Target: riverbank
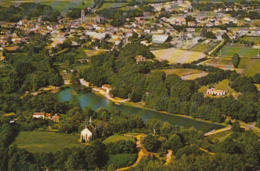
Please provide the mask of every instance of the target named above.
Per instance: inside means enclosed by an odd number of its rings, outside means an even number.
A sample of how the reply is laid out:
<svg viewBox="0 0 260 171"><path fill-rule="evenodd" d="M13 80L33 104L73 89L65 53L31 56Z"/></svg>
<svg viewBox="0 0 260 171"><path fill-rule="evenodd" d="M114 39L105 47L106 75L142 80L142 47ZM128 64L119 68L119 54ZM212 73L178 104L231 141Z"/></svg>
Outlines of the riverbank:
<svg viewBox="0 0 260 171"><path fill-rule="evenodd" d="M88 92L79 92L79 95L73 95L73 94L70 88L61 91L57 96L61 102L68 101L79 103L83 110L86 106L92 108L90 109L95 110L95 111L101 107L111 110L111 109L115 108L126 114L131 114L129 115L136 114L140 116L141 116L144 121L154 119L158 119L164 122L166 121L173 125L183 126L187 128L193 127L204 132L208 132L217 129L215 130L220 129L224 127L224 125L222 125L210 122L207 122L203 120L194 119L194 118L183 117L183 115L167 114L143 107L139 104L136 106L132 105L128 105L133 103L128 102L121 105L117 105L107 99L102 95L98 93Z"/></svg>
<svg viewBox="0 0 260 171"><path fill-rule="evenodd" d="M220 125L225 127L228 126L228 125L223 122L224 123L219 123L207 120L199 119L200 118L195 118L191 116L186 115L176 114L170 113L166 111L158 111L154 109L150 108L147 107L140 103L127 102L123 104L123 105L139 108L152 111L159 112L163 114L171 115L181 117L190 119L203 122L207 123Z"/></svg>

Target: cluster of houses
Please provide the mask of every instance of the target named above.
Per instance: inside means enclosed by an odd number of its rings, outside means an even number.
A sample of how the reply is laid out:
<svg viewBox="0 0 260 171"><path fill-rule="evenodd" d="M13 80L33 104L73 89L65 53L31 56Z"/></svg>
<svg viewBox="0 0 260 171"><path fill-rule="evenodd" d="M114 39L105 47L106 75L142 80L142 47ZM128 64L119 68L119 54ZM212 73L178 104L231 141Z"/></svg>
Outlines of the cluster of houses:
<svg viewBox="0 0 260 171"><path fill-rule="evenodd" d="M40 16L37 20L22 20L16 23L0 22L1 27L0 38L0 60L5 60L4 56L1 51L6 50L9 52L14 52L18 50L21 43L26 43L30 33L39 33L43 35L50 35L52 42L49 47L54 48L63 43L68 38L77 37L81 40L101 41L105 39L108 42L112 43L115 47L121 43L125 44L129 43L129 39L135 31L139 36L148 34L153 36L151 42L145 41L141 43L147 46L154 44L161 44L166 42L170 37L176 40L173 45L177 42L198 37L200 33L196 32L194 28L204 28L213 29L218 39L222 39L222 34L227 31L215 27L225 24L235 24L240 27L245 25L251 20L247 16L244 21L239 20L225 13L230 10L239 10L234 7L234 9L224 8L209 12L198 12L194 13L192 3L180 0L169 2L149 4L153 7L153 12L144 12L142 16L136 17L131 19L127 17L127 21L123 26L117 27L112 26L109 22L102 22L106 20L103 16L99 15L92 11L92 14L85 14L85 10L81 10L81 18L74 20L67 18L61 18L57 24L42 21ZM247 34L259 35L260 29L246 27L243 29L239 28L239 29L227 32L229 37L234 38ZM163 9L167 12L177 12L182 14L171 14L170 18L162 17ZM185 32L180 32L175 29L175 26L183 26L188 27ZM193 21L187 21L186 17L191 14L194 19ZM80 46L80 42L73 41L72 46ZM10 32L11 28L15 28L14 32ZM23 36L18 32L20 31L24 32ZM93 49L98 50L97 46L93 47ZM249 8L247 7L241 6L244 8ZM138 6L132 8L138 8ZM92 9L88 9L90 12Z"/></svg>
<svg viewBox="0 0 260 171"><path fill-rule="evenodd" d="M54 122L58 123L60 120L60 116L56 114L55 115L51 115L51 113L39 112L35 112L34 114L33 112L32 118L37 119L41 119L39 118L44 119L48 119L53 121Z"/></svg>

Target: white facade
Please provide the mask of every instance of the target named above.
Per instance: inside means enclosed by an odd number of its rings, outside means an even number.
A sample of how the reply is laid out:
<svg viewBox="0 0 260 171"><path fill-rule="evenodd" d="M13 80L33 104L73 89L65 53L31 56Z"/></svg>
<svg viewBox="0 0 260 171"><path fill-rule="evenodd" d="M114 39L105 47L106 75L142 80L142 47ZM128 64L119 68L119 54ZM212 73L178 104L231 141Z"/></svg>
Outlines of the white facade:
<svg viewBox="0 0 260 171"><path fill-rule="evenodd" d="M92 137L92 135L93 135L91 131L86 127L85 129L81 131L81 138L80 136L81 141L90 141Z"/></svg>

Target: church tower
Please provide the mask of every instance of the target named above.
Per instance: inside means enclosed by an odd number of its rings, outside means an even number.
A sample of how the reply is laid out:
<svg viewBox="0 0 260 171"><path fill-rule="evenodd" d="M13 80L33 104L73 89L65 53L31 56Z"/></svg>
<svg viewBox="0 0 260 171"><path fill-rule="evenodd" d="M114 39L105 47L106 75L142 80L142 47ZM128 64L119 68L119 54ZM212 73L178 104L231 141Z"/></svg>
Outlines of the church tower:
<svg viewBox="0 0 260 171"><path fill-rule="evenodd" d="M81 9L81 23L82 25L85 21L85 10L83 9Z"/></svg>

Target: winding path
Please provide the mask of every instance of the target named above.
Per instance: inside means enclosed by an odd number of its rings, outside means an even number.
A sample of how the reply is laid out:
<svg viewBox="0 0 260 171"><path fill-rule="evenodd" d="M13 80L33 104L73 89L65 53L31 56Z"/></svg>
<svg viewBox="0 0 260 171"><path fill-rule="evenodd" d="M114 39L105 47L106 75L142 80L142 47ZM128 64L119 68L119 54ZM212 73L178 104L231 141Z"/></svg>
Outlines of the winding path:
<svg viewBox="0 0 260 171"><path fill-rule="evenodd" d="M138 157L136 161L133 165L126 167L118 169L116 170L118 171L122 171L127 170L131 168L136 167L140 161L141 161L144 156L148 156L149 154L149 153L143 146L141 142L141 138L145 136L145 134L139 134L135 136L133 136L137 138L137 142L136 143L137 148L141 149L140 150L138 154Z"/></svg>

